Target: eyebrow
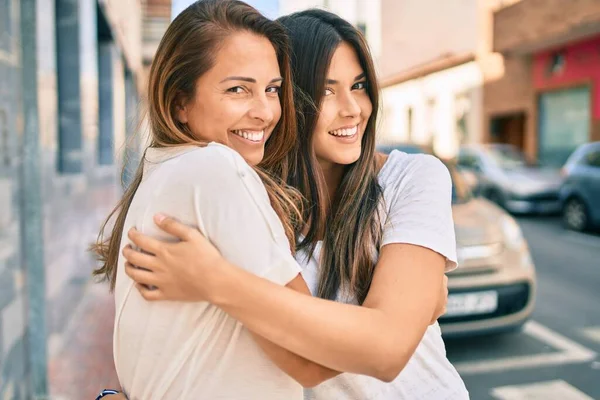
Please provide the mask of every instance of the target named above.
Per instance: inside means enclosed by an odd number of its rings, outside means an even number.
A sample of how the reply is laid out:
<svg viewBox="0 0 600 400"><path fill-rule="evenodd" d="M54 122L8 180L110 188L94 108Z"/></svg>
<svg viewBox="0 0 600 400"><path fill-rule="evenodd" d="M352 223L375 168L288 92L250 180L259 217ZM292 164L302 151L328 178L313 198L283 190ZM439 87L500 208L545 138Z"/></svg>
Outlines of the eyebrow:
<svg viewBox="0 0 600 400"><path fill-rule="evenodd" d="M354 82L355 82L365 77L366 75L364 72L358 75L354 78ZM327 79L326 82L328 84L335 84L339 83L339 81L331 79Z"/></svg>
<svg viewBox="0 0 600 400"><path fill-rule="evenodd" d="M256 79L250 77L236 76L231 76L226 78L218 83L222 83L228 81L243 81L251 83L257 83ZM270 83L274 83L283 81L283 78L279 77L271 80Z"/></svg>

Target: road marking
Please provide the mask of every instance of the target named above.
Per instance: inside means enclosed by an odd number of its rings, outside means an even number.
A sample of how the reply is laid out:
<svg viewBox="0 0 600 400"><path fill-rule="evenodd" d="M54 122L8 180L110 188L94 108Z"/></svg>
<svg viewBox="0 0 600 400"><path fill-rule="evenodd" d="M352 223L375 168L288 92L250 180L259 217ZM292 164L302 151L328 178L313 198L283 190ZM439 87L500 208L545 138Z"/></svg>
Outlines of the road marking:
<svg viewBox="0 0 600 400"><path fill-rule="evenodd" d="M600 343L600 327L590 327L592 328L587 328L583 329L583 334L588 338L596 342Z"/></svg>
<svg viewBox="0 0 600 400"><path fill-rule="evenodd" d="M594 247L600 247L600 237L594 236L594 235L577 232L571 231L567 231L561 235L564 239L572 243Z"/></svg>
<svg viewBox="0 0 600 400"><path fill-rule="evenodd" d="M528 321L524 327L523 332L536 339L558 350L557 352L509 357L497 359L455 363L454 365L458 372L462 374L477 374L493 372L499 372L511 369L517 369L536 368L566 364L589 362L597 357L595 352L538 323L534 321Z"/></svg>
<svg viewBox="0 0 600 400"><path fill-rule="evenodd" d="M498 400L546 400L550 399L573 400L594 400L587 395L563 380L554 380L551 381L520 385L499 387L491 390L491 395Z"/></svg>

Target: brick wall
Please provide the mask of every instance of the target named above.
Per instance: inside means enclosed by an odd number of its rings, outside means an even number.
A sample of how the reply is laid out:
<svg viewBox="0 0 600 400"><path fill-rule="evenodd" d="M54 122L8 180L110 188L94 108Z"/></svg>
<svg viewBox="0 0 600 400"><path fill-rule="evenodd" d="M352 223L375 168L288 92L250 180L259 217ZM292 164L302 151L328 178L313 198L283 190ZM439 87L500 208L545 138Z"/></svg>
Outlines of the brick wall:
<svg viewBox="0 0 600 400"><path fill-rule="evenodd" d="M490 135L490 122L492 118L519 112L524 112L526 116L525 123L525 152L531 157L535 157L537 152L537 144L535 132L535 95L531 81L531 58L518 56L512 57L507 55L504 59L504 73L499 77L487 80L484 84L483 105L483 128L484 132L483 142L489 141Z"/></svg>
<svg viewBox="0 0 600 400"><path fill-rule="evenodd" d="M524 0L496 12L494 19L494 50L503 53L518 51L531 51L540 47L551 47L589 35L600 30L600 0Z"/></svg>

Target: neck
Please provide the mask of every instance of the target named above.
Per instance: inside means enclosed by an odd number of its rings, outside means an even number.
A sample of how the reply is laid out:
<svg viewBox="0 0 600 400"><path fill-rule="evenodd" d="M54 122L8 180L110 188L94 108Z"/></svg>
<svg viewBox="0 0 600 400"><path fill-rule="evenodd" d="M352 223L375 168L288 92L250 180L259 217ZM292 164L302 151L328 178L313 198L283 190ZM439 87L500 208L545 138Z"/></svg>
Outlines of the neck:
<svg viewBox="0 0 600 400"><path fill-rule="evenodd" d="M344 173L345 166L340 164L336 164L328 161L319 160L319 166L325 180L327 192L327 198L323 200L325 200L325 205L328 214L332 202L334 198L341 183L342 178Z"/></svg>

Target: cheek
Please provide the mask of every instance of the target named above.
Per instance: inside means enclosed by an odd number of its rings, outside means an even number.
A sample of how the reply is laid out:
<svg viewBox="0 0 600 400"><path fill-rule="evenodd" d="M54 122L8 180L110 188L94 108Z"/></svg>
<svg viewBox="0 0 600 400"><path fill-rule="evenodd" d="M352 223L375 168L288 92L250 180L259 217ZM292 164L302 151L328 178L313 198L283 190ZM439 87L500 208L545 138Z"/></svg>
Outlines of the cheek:
<svg viewBox="0 0 600 400"><path fill-rule="evenodd" d="M366 122L370 117L372 113L372 108L373 110L372 104L368 95L365 95L364 97L359 104L359 106L361 110L361 115L364 121Z"/></svg>
<svg viewBox="0 0 600 400"><path fill-rule="evenodd" d="M278 123L280 119L282 114L282 110L281 103L279 99L278 99L271 101L270 105L273 116L272 126L274 126Z"/></svg>

